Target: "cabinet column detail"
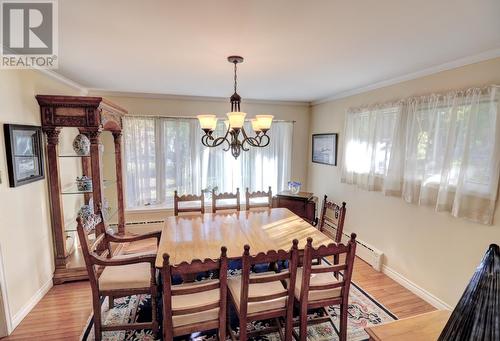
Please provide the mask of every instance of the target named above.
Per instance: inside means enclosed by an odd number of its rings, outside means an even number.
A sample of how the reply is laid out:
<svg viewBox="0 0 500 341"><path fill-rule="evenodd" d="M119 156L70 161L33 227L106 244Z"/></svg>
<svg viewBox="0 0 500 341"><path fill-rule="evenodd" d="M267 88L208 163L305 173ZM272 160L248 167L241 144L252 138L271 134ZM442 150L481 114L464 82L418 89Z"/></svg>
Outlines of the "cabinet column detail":
<svg viewBox="0 0 500 341"><path fill-rule="evenodd" d="M53 128L51 129L43 129L47 137L47 162L50 198L51 223L52 225L54 239L64 241L66 238L65 234L64 217L61 197L60 195L61 189L58 159L59 149L58 151L60 128ZM65 266L67 262L65 243L55 243L55 263L56 267Z"/></svg>
<svg viewBox="0 0 500 341"><path fill-rule="evenodd" d="M121 148L122 132L113 132L115 152L116 172L116 180L118 188L123 188L123 176L122 165ZM118 209L118 234L125 234L125 228L124 205L124 200L123 191L117 191Z"/></svg>
<svg viewBox="0 0 500 341"><path fill-rule="evenodd" d="M97 130L93 131L87 131L90 141L90 158L92 173L92 184L94 211L97 214L101 208L104 211L103 203L104 201L104 197L101 186L102 186L102 170L100 166L100 138L101 130ZM102 222L96 226L97 236L104 232L104 223ZM103 211L103 216L107 215Z"/></svg>

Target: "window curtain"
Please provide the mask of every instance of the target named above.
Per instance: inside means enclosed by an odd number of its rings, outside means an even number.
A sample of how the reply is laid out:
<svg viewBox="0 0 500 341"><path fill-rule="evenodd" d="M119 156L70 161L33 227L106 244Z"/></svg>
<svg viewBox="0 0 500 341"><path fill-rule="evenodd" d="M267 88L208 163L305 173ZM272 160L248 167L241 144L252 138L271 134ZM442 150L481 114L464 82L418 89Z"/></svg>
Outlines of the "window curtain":
<svg viewBox="0 0 500 341"><path fill-rule="evenodd" d="M388 188L398 187L390 182L396 181L392 175L394 168L394 150L393 145L399 133L398 129L401 118L401 105L397 103L390 103L385 105L368 108L353 109L348 112L345 125L345 147L343 153L344 161L342 165L341 181L350 184L356 184L360 187L367 190L384 191Z"/></svg>
<svg viewBox="0 0 500 341"><path fill-rule="evenodd" d="M158 191L159 195L157 199L158 203L167 203L168 206L173 206L173 201L174 191L176 190L181 194L189 193L199 195L201 188L201 180L199 175L201 146L201 129L197 121L192 119L182 119L162 118L157 120L157 127L156 134L159 143L156 145L157 155L157 159L161 162L157 162L158 176Z"/></svg>
<svg viewBox="0 0 500 341"><path fill-rule="evenodd" d="M125 166L126 182L125 182L127 205L129 207L141 206L150 203L156 202L158 197L157 169L156 164L157 154L156 149L155 118L144 118L126 116L123 120L124 162Z"/></svg>
<svg viewBox="0 0 500 341"><path fill-rule="evenodd" d="M201 143L202 132L197 119L153 117L154 118L126 116L124 120L124 154L126 174L126 196L127 208L139 207L151 204L160 204L170 208L173 204L173 193L175 189L181 194L199 194L203 190L217 188L218 192L235 192L238 187L243 198L246 186L252 191L267 190L270 185L274 193L285 189L290 176L292 149L293 122L274 122L268 134L272 140L267 147L260 148L250 147L248 151L242 151L237 160L229 152L223 151L224 145L214 148L204 147ZM223 122L219 122L215 134L219 136L223 135L226 129ZM251 125L247 122L244 127L247 132L252 132Z"/></svg>
<svg viewBox="0 0 500 341"><path fill-rule="evenodd" d="M456 217L460 217L486 224L492 224L498 187L500 164L500 123L497 118L498 110L498 89L495 85L482 89L476 88L444 94L438 94L408 99L381 107L348 110L346 117L344 160L342 171L342 181L370 190L382 191L390 195L399 195L409 203L432 206L438 211L447 211Z"/></svg>

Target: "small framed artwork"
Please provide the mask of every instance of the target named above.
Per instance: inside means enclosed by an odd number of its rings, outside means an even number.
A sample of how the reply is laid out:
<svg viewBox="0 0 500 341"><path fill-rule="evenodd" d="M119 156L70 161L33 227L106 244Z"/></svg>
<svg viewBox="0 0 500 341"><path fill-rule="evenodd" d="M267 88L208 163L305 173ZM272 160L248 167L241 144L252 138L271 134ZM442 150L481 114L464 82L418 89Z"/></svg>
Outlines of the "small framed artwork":
<svg viewBox="0 0 500 341"><path fill-rule="evenodd" d="M317 163L330 165L337 166L337 133L328 133L326 134L312 134L312 162Z"/></svg>
<svg viewBox="0 0 500 341"><path fill-rule="evenodd" d="M8 124L4 124L4 131L10 187L17 187L29 183L40 180L44 178L42 147L42 134L41 127L35 126Z"/></svg>

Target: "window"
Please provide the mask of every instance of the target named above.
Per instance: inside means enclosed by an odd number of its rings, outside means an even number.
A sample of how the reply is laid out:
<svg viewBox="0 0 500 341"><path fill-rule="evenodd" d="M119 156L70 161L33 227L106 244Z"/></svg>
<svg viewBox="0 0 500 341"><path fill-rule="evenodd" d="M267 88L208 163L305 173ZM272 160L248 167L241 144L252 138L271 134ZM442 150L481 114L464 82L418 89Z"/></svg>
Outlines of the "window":
<svg viewBox="0 0 500 341"><path fill-rule="evenodd" d="M252 191L265 190L271 185L273 192L282 191L290 177L293 122L274 122L269 134L271 138L270 144L263 148L253 148L243 153L235 160L231 153L223 151L223 146L212 148L204 147L201 143L202 132L197 119L183 119L155 117L139 117L129 116L124 118L124 137L126 181L126 201L128 209L150 205L161 205L172 208L173 202L173 194L176 189L180 194L191 193L199 194L201 190L210 190L215 187L221 192L234 192L239 187L243 196L246 186ZM220 135L224 134L224 123L220 121L216 133ZM245 131L251 131L250 125L246 123Z"/></svg>
<svg viewBox="0 0 500 341"><path fill-rule="evenodd" d="M407 202L434 206L438 210L450 211L454 216L463 217L488 224L492 223L499 178L500 152L499 148L500 130L497 118L498 109L497 88L493 86L483 89L475 89L408 99L394 104L359 110L349 110L346 116L344 159L342 170L342 181L371 190L383 191L387 194L401 195Z"/></svg>

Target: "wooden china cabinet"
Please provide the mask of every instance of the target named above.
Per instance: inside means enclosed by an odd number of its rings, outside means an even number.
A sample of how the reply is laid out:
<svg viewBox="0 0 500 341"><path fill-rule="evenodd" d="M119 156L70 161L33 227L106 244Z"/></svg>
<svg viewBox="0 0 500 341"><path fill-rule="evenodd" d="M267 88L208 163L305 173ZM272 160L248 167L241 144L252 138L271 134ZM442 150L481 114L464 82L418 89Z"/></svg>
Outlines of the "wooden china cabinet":
<svg viewBox="0 0 500 341"><path fill-rule="evenodd" d="M54 284L88 278L76 230L76 218L81 205L90 205L96 214L102 205L107 225L116 227L114 231L122 235L125 231L122 179L121 148L122 116L127 112L118 106L100 97L66 96L37 95L36 99L40 105L42 128L46 136L46 149L47 171L49 183L50 206L54 246L55 268L53 279ZM86 135L90 141L90 151L88 155L79 155L71 148L72 140L78 134ZM92 179L92 188L88 190L78 190L75 178L85 175ZM101 222L94 227L94 238L103 233L105 224Z"/></svg>

